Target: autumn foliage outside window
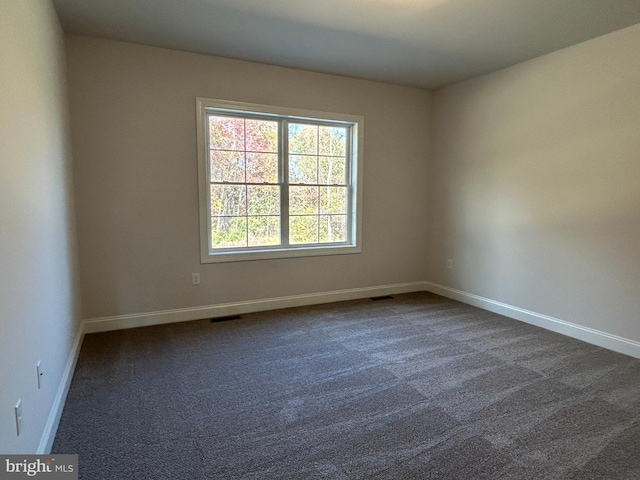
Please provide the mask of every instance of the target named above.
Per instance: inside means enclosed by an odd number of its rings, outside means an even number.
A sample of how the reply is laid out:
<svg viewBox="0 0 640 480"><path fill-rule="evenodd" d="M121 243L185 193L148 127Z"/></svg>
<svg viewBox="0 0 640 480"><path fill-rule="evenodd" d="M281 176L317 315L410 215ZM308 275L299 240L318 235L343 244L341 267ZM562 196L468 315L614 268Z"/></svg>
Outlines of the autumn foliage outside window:
<svg viewBox="0 0 640 480"><path fill-rule="evenodd" d="M208 208L208 251L213 252L244 252L354 245L354 208L355 196L354 125L349 122L227 110L218 108L204 109L203 117L206 157L206 192Z"/></svg>

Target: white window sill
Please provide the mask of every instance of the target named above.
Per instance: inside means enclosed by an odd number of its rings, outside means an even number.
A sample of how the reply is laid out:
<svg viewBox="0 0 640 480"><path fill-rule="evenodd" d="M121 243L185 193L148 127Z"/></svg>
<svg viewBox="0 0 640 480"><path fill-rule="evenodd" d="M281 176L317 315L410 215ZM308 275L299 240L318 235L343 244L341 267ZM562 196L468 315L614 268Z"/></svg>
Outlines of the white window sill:
<svg viewBox="0 0 640 480"><path fill-rule="evenodd" d="M338 246L316 246L289 248L280 248L246 251L241 252L235 251L213 251L201 258L201 264L212 263L247 261L286 258L294 258L318 256L340 255L347 254L358 254L362 252L360 246L346 245L340 245Z"/></svg>

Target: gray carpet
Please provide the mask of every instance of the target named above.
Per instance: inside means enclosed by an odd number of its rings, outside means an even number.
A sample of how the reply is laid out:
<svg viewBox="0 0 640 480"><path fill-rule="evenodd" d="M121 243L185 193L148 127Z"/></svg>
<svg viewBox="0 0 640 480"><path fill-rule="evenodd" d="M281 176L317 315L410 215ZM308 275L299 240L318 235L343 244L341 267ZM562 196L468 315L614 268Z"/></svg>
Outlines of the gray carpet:
<svg viewBox="0 0 640 480"><path fill-rule="evenodd" d="M363 300L245 315L240 320L212 323L206 320L86 335L52 452L78 454L81 479L495 479L640 479L640 361L428 293L415 293L379 301Z"/></svg>

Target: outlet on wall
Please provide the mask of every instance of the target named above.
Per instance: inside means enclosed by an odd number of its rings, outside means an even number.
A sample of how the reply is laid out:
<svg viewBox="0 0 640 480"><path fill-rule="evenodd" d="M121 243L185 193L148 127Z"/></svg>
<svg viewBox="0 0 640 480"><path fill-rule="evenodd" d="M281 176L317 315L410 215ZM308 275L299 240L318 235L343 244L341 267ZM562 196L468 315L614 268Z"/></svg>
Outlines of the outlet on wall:
<svg viewBox="0 0 640 480"><path fill-rule="evenodd" d="M452 269L453 267L453 260L451 259L447 259L447 267L448 269Z"/></svg>
<svg viewBox="0 0 640 480"><path fill-rule="evenodd" d="M200 283L200 274L198 273L193 273L192 276L192 285L199 285Z"/></svg>
<svg viewBox="0 0 640 480"><path fill-rule="evenodd" d="M16 404L15 407L16 432L17 436L19 436L23 429L23 413L21 399L19 399Z"/></svg>
<svg viewBox="0 0 640 480"><path fill-rule="evenodd" d="M39 360L36 365L37 381L37 385L39 390L41 387L41 378L43 374L42 369L41 360Z"/></svg>

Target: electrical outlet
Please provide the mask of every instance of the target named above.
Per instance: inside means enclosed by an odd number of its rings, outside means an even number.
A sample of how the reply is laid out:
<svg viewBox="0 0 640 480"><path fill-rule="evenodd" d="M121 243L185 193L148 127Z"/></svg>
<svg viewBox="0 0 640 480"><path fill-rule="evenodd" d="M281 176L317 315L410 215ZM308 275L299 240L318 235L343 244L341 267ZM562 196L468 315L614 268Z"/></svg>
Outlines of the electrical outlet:
<svg viewBox="0 0 640 480"><path fill-rule="evenodd" d="M19 436L23 429L23 413L21 399L19 399L15 406L15 410L16 430L17 436Z"/></svg>
<svg viewBox="0 0 640 480"><path fill-rule="evenodd" d="M192 285L199 285L200 283L200 274L198 273L193 273L192 276Z"/></svg>
<svg viewBox="0 0 640 480"><path fill-rule="evenodd" d="M447 267L448 269L452 269L453 267L453 260L451 259L447 259Z"/></svg>
<svg viewBox="0 0 640 480"><path fill-rule="evenodd" d="M37 381L38 389L41 389L41 384L42 386L41 379L42 375L43 375L41 363L41 360L39 360L36 365Z"/></svg>

